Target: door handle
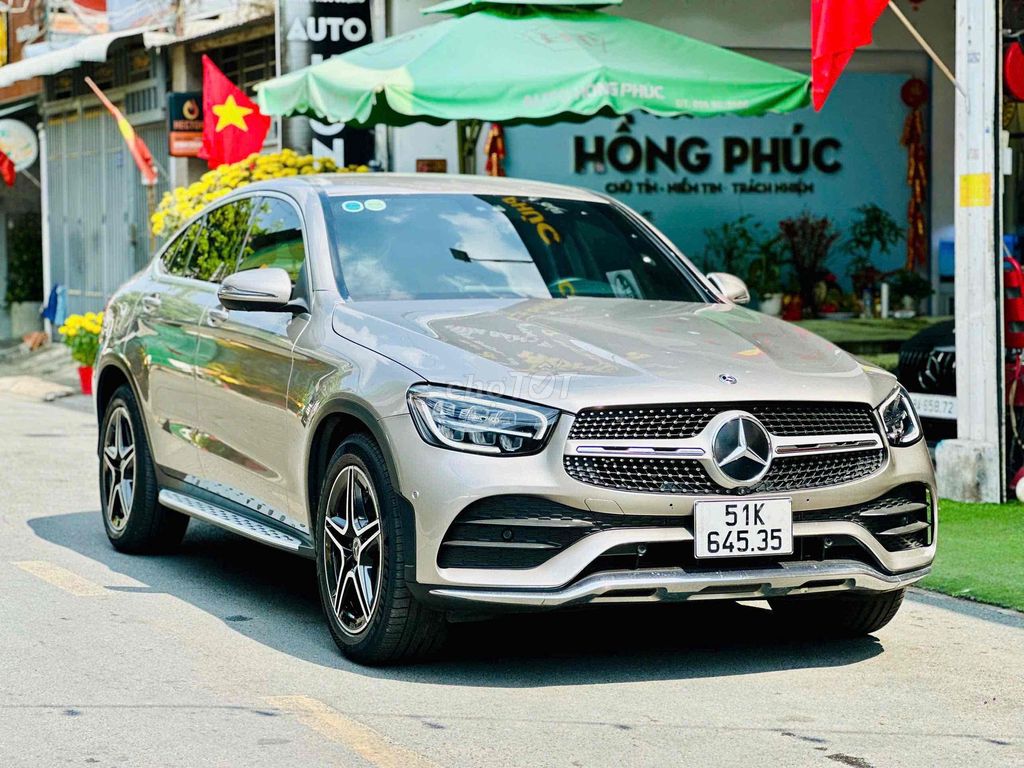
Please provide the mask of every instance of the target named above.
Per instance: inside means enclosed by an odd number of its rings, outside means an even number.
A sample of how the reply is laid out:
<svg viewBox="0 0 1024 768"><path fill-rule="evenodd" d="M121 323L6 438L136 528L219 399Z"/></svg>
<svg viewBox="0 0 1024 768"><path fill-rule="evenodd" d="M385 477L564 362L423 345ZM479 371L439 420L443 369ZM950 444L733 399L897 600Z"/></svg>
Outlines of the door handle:
<svg viewBox="0 0 1024 768"><path fill-rule="evenodd" d="M142 299L142 308L145 313L150 314L158 310L162 303L161 298L155 294L144 295Z"/></svg>
<svg viewBox="0 0 1024 768"><path fill-rule="evenodd" d="M207 316L207 324L214 327L221 327L229 318L229 310L215 308L209 310Z"/></svg>

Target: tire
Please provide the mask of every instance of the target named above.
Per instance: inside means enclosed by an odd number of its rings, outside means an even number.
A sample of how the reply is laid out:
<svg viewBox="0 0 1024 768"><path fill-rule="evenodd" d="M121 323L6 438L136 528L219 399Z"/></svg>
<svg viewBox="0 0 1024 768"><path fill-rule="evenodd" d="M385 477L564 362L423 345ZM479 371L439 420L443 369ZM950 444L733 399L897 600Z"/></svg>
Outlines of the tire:
<svg viewBox="0 0 1024 768"><path fill-rule="evenodd" d="M384 665L410 661L431 655L444 643L447 625L444 615L417 602L405 584L405 545L415 532L407 530L399 511L398 498L379 447L366 435L358 434L346 438L330 459L322 486L314 526L317 578L321 602L332 637L345 656L364 665Z"/></svg>
<svg viewBox="0 0 1024 768"><path fill-rule="evenodd" d="M107 405L101 423L99 438L99 477L102 519L109 540L117 550L128 553L151 553L171 550L179 544L188 526L189 517L160 506L158 499L158 484L139 406L131 387L126 384L116 390Z"/></svg>
<svg viewBox="0 0 1024 768"><path fill-rule="evenodd" d="M773 612L801 633L837 637L861 637L875 632L888 624L898 612L904 597L905 589L879 593L853 593L833 595L825 597L793 597L768 600Z"/></svg>

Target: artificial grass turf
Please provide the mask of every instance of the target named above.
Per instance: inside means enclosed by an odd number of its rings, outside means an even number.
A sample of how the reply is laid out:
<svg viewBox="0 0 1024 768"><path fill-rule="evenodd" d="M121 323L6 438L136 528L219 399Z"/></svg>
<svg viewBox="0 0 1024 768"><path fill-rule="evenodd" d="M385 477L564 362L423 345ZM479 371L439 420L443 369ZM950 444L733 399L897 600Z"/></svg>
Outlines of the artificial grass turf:
<svg viewBox="0 0 1024 768"><path fill-rule="evenodd" d="M918 317L902 320L894 319L865 319L855 318L843 320L823 319L800 320L796 324L840 346L852 343L877 343L905 341L923 329L938 322L950 319L946 317Z"/></svg>
<svg viewBox="0 0 1024 768"><path fill-rule="evenodd" d="M920 583L922 587L951 595L1024 611L1024 505L1018 502L1003 505L966 503L944 500L940 503L938 545L938 552L932 573Z"/></svg>

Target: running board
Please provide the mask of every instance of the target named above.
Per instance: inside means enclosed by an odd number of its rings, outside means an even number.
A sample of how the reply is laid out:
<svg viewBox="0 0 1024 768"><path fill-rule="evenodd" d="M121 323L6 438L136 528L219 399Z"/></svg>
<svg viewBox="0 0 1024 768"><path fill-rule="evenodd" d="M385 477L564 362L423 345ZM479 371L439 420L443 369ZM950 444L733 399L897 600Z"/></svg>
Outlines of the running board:
<svg viewBox="0 0 1024 768"><path fill-rule="evenodd" d="M165 489L159 492L159 503L169 508L237 534L246 538L283 550L298 553L304 549L308 552L308 545L302 539L284 532L253 518L179 492Z"/></svg>

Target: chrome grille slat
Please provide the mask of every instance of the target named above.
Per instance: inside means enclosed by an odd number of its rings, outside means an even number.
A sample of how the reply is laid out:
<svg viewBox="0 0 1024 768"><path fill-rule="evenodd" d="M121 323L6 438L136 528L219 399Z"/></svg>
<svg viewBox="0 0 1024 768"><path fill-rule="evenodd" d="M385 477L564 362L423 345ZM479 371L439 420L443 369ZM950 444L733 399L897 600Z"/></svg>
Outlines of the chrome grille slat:
<svg viewBox="0 0 1024 768"><path fill-rule="evenodd" d="M656 440L685 439L698 435L718 413L730 410L743 410L755 416L775 436L802 436L806 435L876 433L877 427L871 408L865 405L842 403L738 403L682 404L647 406L633 406L587 409L578 413L569 435L569 440L633 439Z"/></svg>

